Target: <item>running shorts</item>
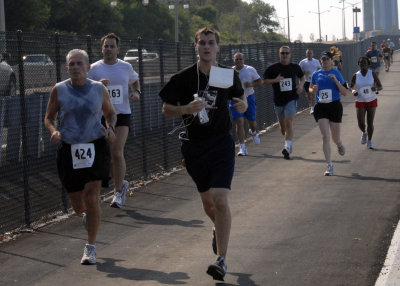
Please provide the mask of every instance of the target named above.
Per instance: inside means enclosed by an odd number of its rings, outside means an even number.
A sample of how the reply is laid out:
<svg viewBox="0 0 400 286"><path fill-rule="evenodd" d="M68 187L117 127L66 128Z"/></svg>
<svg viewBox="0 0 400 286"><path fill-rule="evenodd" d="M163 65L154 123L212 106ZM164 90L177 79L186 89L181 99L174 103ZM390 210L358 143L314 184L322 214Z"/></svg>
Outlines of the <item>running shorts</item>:
<svg viewBox="0 0 400 286"><path fill-rule="evenodd" d="M220 188L231 189L231 183L233 178L235 159L235 145L231 134L227 133L219 136L198 141L186 140L182 140L181 152L184 158L187 170L195 183L199 192L205 192L212 188Z"/></svg>
<svg viewBox="0 0 400 286"><path fill-rule="evenodd" d="M102 137L89 143L94 143L95 153L95 158L92 166L88 168L73 169L71 149L71 145L64 142L62 142L58 145L57 152L57 167L60 180L63 186L64 186L68 193L82 191L87 183L91 181L104 180L108 180L109 176L110 158L109 144L104 137Z"/></svg>

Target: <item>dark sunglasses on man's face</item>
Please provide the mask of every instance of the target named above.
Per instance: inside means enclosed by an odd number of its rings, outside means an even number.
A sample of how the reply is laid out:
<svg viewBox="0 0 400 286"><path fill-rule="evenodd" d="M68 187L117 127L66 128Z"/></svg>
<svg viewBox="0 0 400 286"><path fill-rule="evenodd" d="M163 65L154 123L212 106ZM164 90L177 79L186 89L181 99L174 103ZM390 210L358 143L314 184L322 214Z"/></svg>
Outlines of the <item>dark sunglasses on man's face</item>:
<svg viewBox="0 0 400 286"><path fill-rule="evenodd" d="M291 53L289 52L280 52L281 55L289 55Z"/></svg>

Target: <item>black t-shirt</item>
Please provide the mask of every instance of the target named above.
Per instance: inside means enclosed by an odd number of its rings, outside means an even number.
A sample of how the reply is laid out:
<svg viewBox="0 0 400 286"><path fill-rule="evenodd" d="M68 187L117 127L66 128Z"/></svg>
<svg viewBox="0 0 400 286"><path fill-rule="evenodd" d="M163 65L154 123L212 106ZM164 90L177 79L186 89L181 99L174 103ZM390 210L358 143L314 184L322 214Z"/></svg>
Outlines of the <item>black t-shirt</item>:
<svg viewBox="0 0 400 286"><path fill-rule="evenodd" d="M279 74L285 78L278 83L274 83L272 84L274 95L274 104L277 106L284 106L291 101L299 98L299 95L295 92L298 84L297 78L301 78L304 74L301 68L298 64L290 63L288 65L284 65L279 62L271 65L265 71L263 77L265 79L272 79L276 78Z"/></svg>
<svg viewBox="0 0 400 286"><path fill-rule="evenodd" d="M176 105L185 105L194 100L194 93L202 97L206 96L207 103L216 107L215 109L207 109L209 122L205 124L200 123L198 116L186 115L182 116L187 127L187 135L190 140L200 140L225 134L231 131L232 126L229 107L229 100L233 98L242 96L244 92L237 72L234 70L234 78L233 85L229 88L225 89L209 86L207 93L203 92L206 88L208 84L208 77L199 70L196 63L184 69L171 77L170 81L160 91L159 95L165 103ZM219 65L219 67L226 68L230 68L225 66Z"/></svg>

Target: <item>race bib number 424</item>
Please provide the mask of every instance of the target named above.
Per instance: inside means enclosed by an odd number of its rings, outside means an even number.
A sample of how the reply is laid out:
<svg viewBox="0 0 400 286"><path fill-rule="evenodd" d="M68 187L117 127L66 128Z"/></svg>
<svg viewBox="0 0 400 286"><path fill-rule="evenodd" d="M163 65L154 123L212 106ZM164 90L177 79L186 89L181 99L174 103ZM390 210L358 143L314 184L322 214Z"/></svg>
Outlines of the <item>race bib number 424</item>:
<svg viewBox="0 0 400 286"><path fill-rule="evenodd" d="M72 144L71 147L71 152L73 167L73 169L89 168L92 167L95 157L95 151L94 144L92 143L88 143L84 144Z"/></svg>

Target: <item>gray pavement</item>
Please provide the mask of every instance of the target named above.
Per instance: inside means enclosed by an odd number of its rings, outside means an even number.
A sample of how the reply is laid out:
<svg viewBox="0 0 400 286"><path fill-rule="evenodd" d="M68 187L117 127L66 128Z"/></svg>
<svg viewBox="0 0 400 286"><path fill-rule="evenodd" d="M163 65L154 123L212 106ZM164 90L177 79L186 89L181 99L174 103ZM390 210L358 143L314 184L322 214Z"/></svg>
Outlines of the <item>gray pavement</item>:
<svg viewBox="0 0 400 286"><path fill-rule="evenodd" d="M352 96L345 97L342 130L342 140L346 147L346 156L340 156L332 143L332 151L336 174L332 177L324 177L325 166L320 132L312 116L306 111L296 116L292 160L283 160L281 152L283 140L278 128L272 128L261 135L261 145L248 144L249 156L237 158L234 178L230 200L233 222L227 262L229 270L224 283L217 283L205 273L207 266L215 260L211 247L211 223L203 212L200 200L194 185L184 169L140 188L123 209L113 209L102 203L103 214L97 244L97 266L83 266L79 264L86 238L86 234L77 215L29 234L24 234L14 241L0 245L0 285L238 285L280 286L305 285L374 285L384 262L400 212L400 115L400 95L398 91L400 64L397 60L389 73L381 72L384 89L380 94L375 121L374 152L361 143Z"/></svg>

